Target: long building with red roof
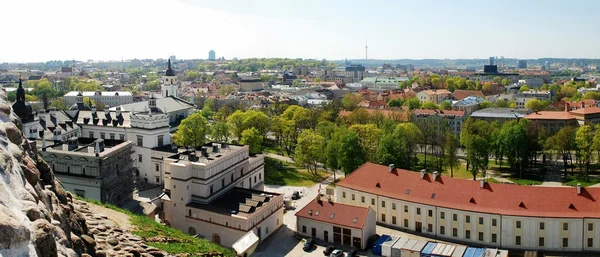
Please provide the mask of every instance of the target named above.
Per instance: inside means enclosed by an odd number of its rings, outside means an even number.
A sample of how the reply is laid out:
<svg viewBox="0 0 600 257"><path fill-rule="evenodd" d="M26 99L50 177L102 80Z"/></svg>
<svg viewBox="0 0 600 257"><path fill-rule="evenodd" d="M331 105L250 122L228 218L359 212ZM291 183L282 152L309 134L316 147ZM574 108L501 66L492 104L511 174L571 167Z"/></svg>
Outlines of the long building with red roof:
<svg viewBox="0 0 600 257"><path fill-rule="evenodd" d="M426 236L465 243L512 249L532 249L549 251L600 252L600 188L564 187L546 187L524 186L458 179L424 172L416 172L370 163L366 163L336 185L336 202L372 208L376 211L378 223L422 234Z"/></svg>

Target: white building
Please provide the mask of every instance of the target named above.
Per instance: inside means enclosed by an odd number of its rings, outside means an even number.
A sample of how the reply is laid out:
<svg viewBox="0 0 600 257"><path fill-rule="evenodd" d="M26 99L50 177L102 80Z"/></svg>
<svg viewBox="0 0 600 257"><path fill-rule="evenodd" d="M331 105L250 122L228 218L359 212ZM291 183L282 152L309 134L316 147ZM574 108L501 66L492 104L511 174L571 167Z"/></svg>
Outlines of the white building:
<svg viewBox="0 0 600 257"><path fill-rule="evenodd" d="M267 237L283 224L283 195L260 191L264 185L264 159L262 155L249 156L249 146L210 143L201 148L198 154L194 149L180 152L165 159L166 165L164 189L165 193L161 196L162 208L161 218L168 224L173 227L190 234L200 236L227 247L231 247L239 239L248 233L254 233L261 240Z"/></svg>
<svg viewBox="0 0 600 257"><path fill-rule="evenodd" d="M352 246L357 249L366 249L368 238L376 233L376 214L374 210L368 207L362 207L338 203L334 203L331 199L325 199L319 197L309 203L295 214L297 218L297 232L303 236L312 237L328 242L332 242L336 244Z"/></svg>
<svg viewBox="0 0 600 257"><path fill-rule="evenodd" d="M409 230L428 237L457 242L487 246L493 248L571 252L600 252L600 206L597 201L600 197L600 188L562 187L544 187L524 186L458 179L438 175L408 171L370 163L366 163L336 185L336 202L372 208L376 211L378 223L404 230Z"/></svg>
<svg viewBox="0 0 600 257"><path fill-rule="evenodd" d="M168 63L168 67L166 71L164 76L162 77L161 92L162 97L176 96L178 95L179 85L176 75L174 71L171 67L171 60L169 59Z"/></svg>
<svg viewBox="0 0 600 257"><path fill-rule="evenodd" d="M112 91L108 92L96 91L86 91L80 92L76 91L72 91L64 95L64 100L66 105L72 105L78 102L78 97L88 97L95 102L100 102L106 105L113 106L122 105L126 104L133 103L133 96L131 92L123 91Z"/></svg>

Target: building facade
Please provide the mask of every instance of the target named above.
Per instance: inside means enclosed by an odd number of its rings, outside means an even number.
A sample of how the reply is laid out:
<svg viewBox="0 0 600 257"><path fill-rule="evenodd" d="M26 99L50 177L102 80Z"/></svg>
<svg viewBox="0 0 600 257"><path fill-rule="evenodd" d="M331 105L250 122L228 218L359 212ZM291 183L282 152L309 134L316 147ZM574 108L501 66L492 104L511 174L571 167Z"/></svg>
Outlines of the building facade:
<svg viewBox="0 0 600 257"><path fill-rule="evenodd" d="M133 103L133 96L131 92L121 91L101 92L103 91L86 91L80 92L76 91L72 91L64 95L65 105L69 106L74 104L78 102L78 97L88 97L95 102L100 102L106 105L110 106L114 106L126 104Z"/></svg>
<svg viewBox="0 0 600 257"><path fill-rule="evenodd" d="M177 96L178 96L179 84L175 73L171 66L171 61L169 58L168 63L168 67L164 75L161 80L161 93L162 97Z"/></svg>
<svg viewBox="0 0 600 257"><path fill-rule="evenodd" d="M566 187L537 187L490 183L479 181L456 179L423 172L414 172L376 164L366 163L337 185L335 194L337 202L358 206L371 207L376 211L378 223L404 230L408 230L428 237L470 244L509 249L575 252L600 252L600 206L596 202L600 195L600 188Z"/></svg>
<svg viewBox="0 0 600 257"><path fill-rule="evenodd" d="M415 109L413 112L413 120L416 123L422 122L431 123L429 126L435 128L436 122L443 122L447 125L450 132L454 134L458 139L460 136L462 125L465 119L465 111L449 110L441 110L419 109Z"/></svg>
<svg viewBox="0 0 600 257"><path fill-rule="evenodd" d="M219 244L230 247L240 238L250 232L258 236L259 240L263 240L283 224L283 195L260 191L264 186L264 157L260 155L256 156L249 156L249 146L210 143L201 148L199 154L194 149L179 152L165 159L166 165L164 189L165 193L161 198L162 211L160 215L167 224L182 231L195 235L197 234Z"/></svg>
<svg viewBox="0 0 600 257"><path fill-rule="evenodd" d="M440 104L443 101L448 99L452 96L451 92L445 89L441 89L437 90L424 90L416 94L417 97L421 102L422 103L430 101L436 104Z"/></svg>

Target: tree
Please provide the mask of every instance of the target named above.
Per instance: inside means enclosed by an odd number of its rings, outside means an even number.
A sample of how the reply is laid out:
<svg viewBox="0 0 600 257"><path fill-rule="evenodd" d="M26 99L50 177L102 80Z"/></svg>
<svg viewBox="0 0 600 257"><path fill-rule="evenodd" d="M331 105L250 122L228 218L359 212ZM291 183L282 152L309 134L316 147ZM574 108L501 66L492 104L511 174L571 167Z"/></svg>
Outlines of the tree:
<svg viewBox="0 0 600 257"><path fill-rule="evenodd" d="M446 138L444 147L445 152L444 150L445 155L444 160L445 164L450 168L451 177L453 177L453 172L454 168L459 166L458 165L460 164L458 158L457 151L459 147L459 143L455 135L450 132L446 132Z"/></svg>
<svg viewBox="0 0 600 257"><path fill-rule="evenodd" d="M357 93L351 93L344 95L344 97L342 99L342 105L345 110L347 110L351 111L355 109L360 102L364 100L362 95L361 95Z"/></svg>
<svg viewBox="0 0 600 257"><path fill-rule="evenodd" d="M492 107L492 103L489 101L482 101L480 104L480 108L483 109L489 108Z"/></svg>
<svg viewBox="0 0 600 257"><path fill-rule="evenodd" d="M416 98L411 98L405 101L405 106L408 106L410 110L419 109L421 106L421 102Z"/></svg>
<svg viewBox="0 0 600 257"><path fill-rule="evenodd" d="M364 152L361 147L358 135L354 132L350 130L345 130L339 137L339 153L338 157L339 165L340 169L347 175L356 169L361 165L365 163Z"/></svg>
<svg viewBox="0 0 600 257"><path fill-rule="evenodd" d="M595 92L591 91L592 92L587 92L583 95L583 99L587 99L600 100L600 94L599 92Z"/></svg>
<svg viewBox="0 0 600 257"><path fill-rule="evenodd" d="M211 119L213 117L214 113L209 107L205 105L201 111L201 114L207 119Z"/></svg>
<svg viewBox="0 0 600 257"><path fill-rule="evenodd" d="M403 105L403 102L401 98L396 98L392 99L386 104L390 107L399 107Z"/></svg>
<svg viewBox="0 0 600 257"><path fill-rule="evenodd" d="M192 81L197 80L200 76L199 72L195 71L187 71L185 75L185 80L188 81Z"/></svg>
<svg viewBox="0 0 600 257"><path fill-rule="evenodd" d="M439 107L434 103L430 101L427 101L422 104L421 108L426 109L438 109Z"/></svg>
<svg viewBox="0 0 600 257"><path fill-rule="evenodd" d="M528 85L524 85L520 87L519 92L523 92L531 90L530 89Z"/></svg>
<svg viewBox="0 0 600 257"><path fill-rule="evenodd" d="M490 138L489 132L491 129L489 124L485 121L468 118L462 128L460 142L465 148L467 155L467 167L471 166L469 170L473 177L475 181L477 176L480 172L485 176L485 172L487 168L489 155L491 136Z"/></svg>
<svg viewBox="0 0 600 257"><path fill-rule="evenodd" d="M63 110L67 109L66 105L65 104L64 99L61 97L56 99L51 102L51 106L56 108L58 110Z"/></svg>
<svg viewBox="0 0 600 257"><path fill-rule="evenodd" d="M503 124L500 130L498 139L499 141L501 150L503 155L506 156L509 164L513 170L519 172L519 178L522 178L522 171L524 167L527 167L528 157L530 153L529 144L530 139L527 134L527 119L522 121L511 121Z"/></svg>
<svg viewBox="0 0 600 257"><path fill-rule="evenodd" d="M567 174L568 160L571 152L575 147L574 143L575 139L575 129L572 127L564 127L557 132L554 136L552 136L546 140L544 149L549 150L555 150L558 154L562 156L564 167L564 173L565 177Z"/></svg>
<svg viewBox="0 0 600 257"><path fill-rule="evenodd" d="M223 95L226 96L231 94L232 93L237 91L237 88L233 86L229 85L226 85L219 87L218 91L219 95Z"/></svg>
<svg viewBox="0 0 600 257"><path fill-rule="evenodd" d="M41 99L45 97L48 98L53 98L57 96L58 95L58 91L54 89L54 88L50 82L46 79L43 79L34 85L34 89L31 92L31 94L36 96L36 97Z"/></svg>
<svg viewBox="0 0 600 257"><path fill-rule="evenodd" d="M590 179L589 178L589 170L590 164L592 157L593 148L594 130L591 125L583 125L577 130L575 138L575 142L577 147L580 152L581 158L585 165L585 172L586 180Z"/></svg>
<svg viewBox="0 0 600 257"><path fill-rule="evenodd" d="M367 124L363 125L359 124L357 125L353 125L348 128L353 131L358 135L360 144L363 150L366 155L366 160L370 162L377 162L378 157L377 156L377 152L379 141L380 136L382 131L374 124Z"/></svg>
<svg viewBox="0 0 600 257"><path fill-rule="evenodd" d="M212 139L221 142L228 142L229 140L229 134L230 136L229 128L227 123L222 121L217 121L212 125L211 130L211 135Z"/></svg>
<svg viewBox="0 0 600 257"><path fill-rule="evenodd" d="M510 80L509 80L505 78L506 79L502 79L501 81L501 84L506 87L507 86L510 84Z"/></svg>
<svg viewBox="0 0 600 257"><path fill-rule="evenodd" d="M546 109L549 104L547 101L535 99L531 99L527 101L525 106L535 112L541 111L545 109Z"/></svg>
<svg viewBox="0 0 600 257"><path fill-rule="evenodd" d="M319 162L325 160L323 157L323 153L325 149L325 139L320 135L313 130L309 129L304 129L298 137L298 141L295 150L295 155L294 160L299 164L307 167L308 171L314 175L317 175L317 170Z"/></svg>
<svg viewBox="0 0 600 257"><path fill-rule="evenodd" d="M244 145L248 145L249 147L250 154L258 154L262 152L261 147L263 140L263 136L259 130L253 127L252 127L243 131L241 137L240 143Z"/></svg>
<svg viewBox="0 0 600 257"><path fill-rule="evenodd" d="M440 104L440 109L445 110L451 110L452 108L452 104L448 101L442 101Z"/></svg>
<svg viewBox="0 0 600 257"><path fill-rule="evenodd" d="M182 121L177 130L173 135L173 139L176 144L180 146L193 147L199 148L206 143L206 136L210 129L208 122L204 116L200 113L196 112L184 119Z"/></svg>

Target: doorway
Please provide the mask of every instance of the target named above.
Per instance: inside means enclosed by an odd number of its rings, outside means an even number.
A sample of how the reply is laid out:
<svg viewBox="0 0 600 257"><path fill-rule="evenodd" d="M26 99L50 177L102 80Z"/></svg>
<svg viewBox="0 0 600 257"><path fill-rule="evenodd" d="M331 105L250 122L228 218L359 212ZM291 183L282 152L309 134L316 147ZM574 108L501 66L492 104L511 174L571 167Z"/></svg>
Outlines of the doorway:
<svg viewBox="0 0 600 257"><path fill-rule="evenodd" d="M329 242L328 239L328 231L324 231L324 240L325 242Z"/></svg>
<svg viewBox="0 0 600 257"><path fill-rule="evenodd" d="M415 230L417 233L421 233L422 231L422 223L420 222L415 222Z"/></svg>

